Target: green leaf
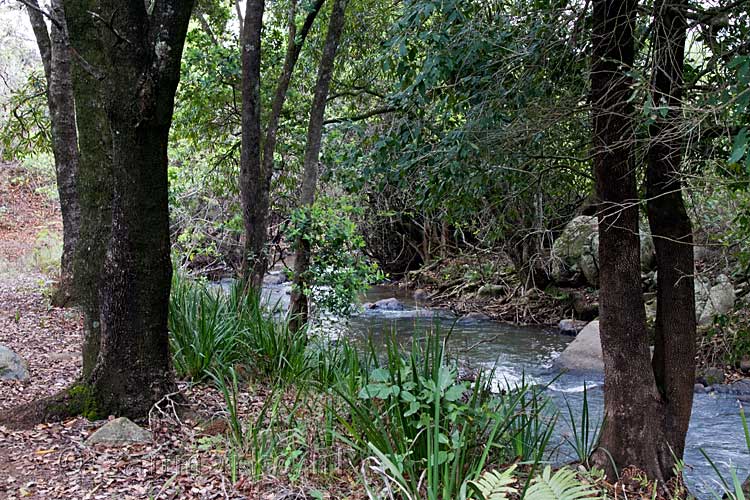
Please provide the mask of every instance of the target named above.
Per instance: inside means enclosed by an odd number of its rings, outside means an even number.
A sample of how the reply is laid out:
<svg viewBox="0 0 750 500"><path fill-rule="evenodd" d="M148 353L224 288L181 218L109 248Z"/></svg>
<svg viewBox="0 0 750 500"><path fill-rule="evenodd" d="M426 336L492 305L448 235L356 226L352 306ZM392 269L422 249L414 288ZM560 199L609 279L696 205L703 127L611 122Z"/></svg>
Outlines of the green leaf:
<svg viewBox="0 0 750 500"><path fill-rule="evenodd" d="M516 467L515 465L504 471L485 471L477 480L468 482L470 487L474 490L474 494L481 500L505 500L516 494L517 490L512 485L515 481L513 474Z"/></svg>
<svg viewBox="0 0 750 500"><path fill-rule="evenodd" d="M747 128L742 128L739 132L734 139L734 144L732 153L729 159L729 163L736 163L744 156L748 146L747 135Z"/></svg>
<svg viewBox="0 0 750 500"><path fill-rule="evenodd" d="M446 400L452 402L456 401L461 398L461 397L466 390L465 384L456 384L451 387L446 391L444 396Z"/></svg>
<svg viewBox="0 0 750 500"><path fill-rule="evenodd" d="M390 379L390 374L387 370L382 368L378 368L373 371L370 376L370 379L376 382L388 382Z"/></svg>

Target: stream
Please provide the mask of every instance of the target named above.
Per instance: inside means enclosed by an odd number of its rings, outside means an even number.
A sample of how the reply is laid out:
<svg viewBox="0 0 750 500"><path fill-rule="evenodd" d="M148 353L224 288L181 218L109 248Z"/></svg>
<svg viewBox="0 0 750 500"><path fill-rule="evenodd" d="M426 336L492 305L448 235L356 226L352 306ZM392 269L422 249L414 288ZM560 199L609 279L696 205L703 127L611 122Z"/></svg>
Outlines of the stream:
<svg viewBox="0 0 750 500"><path fill-rule="evenodd" d="M415 335L420 336L426 331L437 328L446 332L451 331L448 350L469 366L495 368L497 386L518 384L523 378L529 384L549 385L547 393L560 412L556 428L557 452L549 459L558 464L576 459L565 441L565 434L569 433L567 411L567 403L578 413L582 409L583 388L586 383L592 427L600 421L603 409L602 377L561 374L552 369L552 362L572 339L550 328L516 326L487 320L462 320L445 311L421 308L412 299L392 287L375 286L362 299L362 303L395 297L405 306L403 310L366 309L345 321L326 322L325 327L326 333L333 331L338 335L345 335L356 341L365 342L369 336L376 344L392 331L403 345L408 345ZM688 434L684 460L686 465L685 478L690 491L699 499L721 498L719 477L699 450L704 449L731 485L729 470L736 467L741 482L750 474L750 465L739 413L739 402L730 394L694 394L693 412ZM285 305L288 286L274 285L265 288L269 303Z"/></svg>

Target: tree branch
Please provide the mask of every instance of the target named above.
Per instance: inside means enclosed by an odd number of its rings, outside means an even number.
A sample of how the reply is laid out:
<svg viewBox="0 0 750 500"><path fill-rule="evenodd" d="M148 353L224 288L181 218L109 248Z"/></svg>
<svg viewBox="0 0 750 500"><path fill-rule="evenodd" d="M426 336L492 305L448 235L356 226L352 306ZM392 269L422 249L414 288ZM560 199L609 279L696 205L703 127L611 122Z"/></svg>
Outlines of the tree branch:
<svg viewBox="0 0 750 500"><path fill-rule="evenodd" d="M342 117L332 118L324 121L324 125L340 123L361 121L379 115L402 111L401 107L387 106L385 107L377 108L360 114L349 117Z"/></svg>

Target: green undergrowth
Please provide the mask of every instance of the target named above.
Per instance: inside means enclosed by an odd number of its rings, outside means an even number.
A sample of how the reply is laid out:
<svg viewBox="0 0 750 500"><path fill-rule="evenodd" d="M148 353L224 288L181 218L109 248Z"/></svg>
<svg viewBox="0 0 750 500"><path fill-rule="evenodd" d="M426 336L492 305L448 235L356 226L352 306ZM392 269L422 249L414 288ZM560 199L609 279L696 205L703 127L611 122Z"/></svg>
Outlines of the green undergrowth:
<svg viewBox="0 0 750 500"><path fill-rule="evenodd" d="M562 436L580 464L585 466L597 443L602 422L592 419L585 390L581 409L568 404L562 413L549 401L545 388L522 382L499 393L493 390L493 370L480 371L468 380L459 374L457 360L449 356L450 331L428 330L416 333L410 345L401 345L393 334L382 343L353 344L344 339L332 342L289 329L284 318L270 314L258 295L237 286L226 292L176 274L170 308L170 333L175 367L182 378L214 385L224 398L226 430L221 436L206 438L200 444L226 456L226 474L233 483L244 479L267 485L276 492L281 487L304 491L311 498L428 499L490 500L524 498L532 500L551 498L605 498L609 490L601 472L581 467L551 467L550 459L560 443L552 433L563 424Z"/></svg>
<svg viewBox="0 0 750 500"><path fill-rule="evenodd" d="M227 431L223 440L210 444L222 448L227 458L227 473L234 482L245 476L256 481L270 476L306 490L313 497L322 491L336 491L336 498L345 498L354 491L365 492L369 498L483 498L481 488L493 485L493 472L511 472L513 497L545 481L545 469L558 413L541 388L522 383L501 394L492 392L493 371L479 372L472 381L460 378L457 361L446 354L449 332L425 331L408 346L401 345L390 335L383 346L352 344L345 340L331 342L289 330L284 319L267 312L257 293L244 290L237 285L226 293L176 274L170 306L170 335L175 367L180 377L214 384L224 397ZM248 399L262 395L263 404L248 410ZM485 498L505 498L491 494Z"/></svg>

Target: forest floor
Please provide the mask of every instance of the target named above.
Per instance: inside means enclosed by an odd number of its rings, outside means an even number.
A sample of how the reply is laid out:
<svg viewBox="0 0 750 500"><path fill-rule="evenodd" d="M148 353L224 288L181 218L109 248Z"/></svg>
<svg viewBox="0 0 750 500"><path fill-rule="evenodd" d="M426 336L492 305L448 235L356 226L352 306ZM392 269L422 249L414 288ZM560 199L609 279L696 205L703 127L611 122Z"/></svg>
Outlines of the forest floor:
<svg viewBox="0 0 750 500"><path fill-rule="evenodd" d="M154 440L151 444L106 448L85 446L84 440L105 422L92 422L79 417L65 422L38 425L28 430L16 430L0 426L0 499L43 499L248 498L277 498L278 491L289 491L271 480L235 487L229 482L222 438L213 436L222 432L224 402L219 392L207 386L179 386L190 405L182 414L191 418L156 414L142 425L150 425ZM59 237L61 224L58 206L39 190L36 179L12 165L0 164L0 342L27 360L30 377L25 381L0 381L0 412L52 395L74 382L80 371L81 317L76 310L50 307L45 291L51 287L44 268L52 238ZM243 401L244 410L249 413L263 405L265 395L261 388Z"/></svg>

